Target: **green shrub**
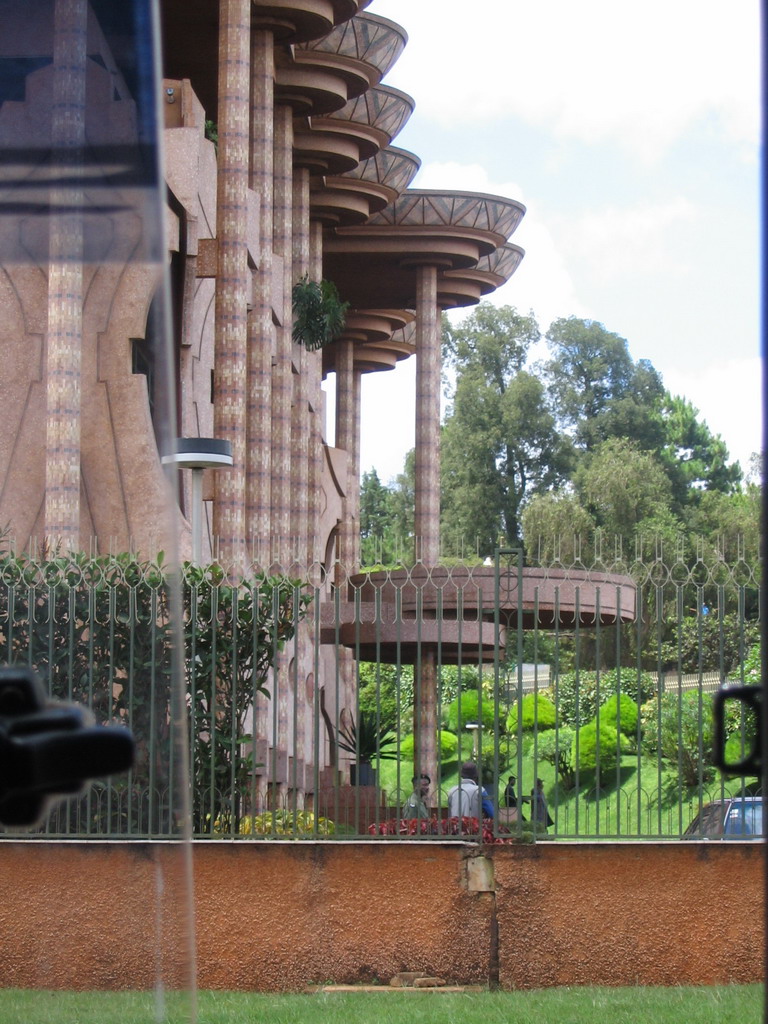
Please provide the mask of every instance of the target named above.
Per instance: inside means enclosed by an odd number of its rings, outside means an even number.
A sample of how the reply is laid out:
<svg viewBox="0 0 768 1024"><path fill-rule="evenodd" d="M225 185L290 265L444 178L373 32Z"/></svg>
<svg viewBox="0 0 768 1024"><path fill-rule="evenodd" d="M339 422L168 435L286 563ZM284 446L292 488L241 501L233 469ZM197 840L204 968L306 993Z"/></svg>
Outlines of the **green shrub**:
<svg viewBox="0 0 768 1024"><path fill-rule="evenodd" d="M454 733L444 730L440 730L439 735L440 757L441 763L449 762L458 760L459 752L459 739ZM413 761L415 750L415 735L411 733L403 737L400 746L400 755L403 760Z"/></svg>
<svg viewBox="0 0 768 1024"><path fill-rule="evenodd" d="M465 729L468 722L481 722L483 729L493 730L495 718L494 702L486 698L480 704L477 690L467 690L448 704L445 713L447 727L454 732Z"/></svg>
<svg viewBox="0 0 768 1024"><path fill-rule="evenodd" d="M600 707L600 722L612 726L619 731L626 737L635 738L637 733L638 711L638 706L632 698L623 693L619 695L613 695Z"/></svg>
<svg viewBox="0 0 768 1024"><path fill-rule="evenodd" d="M593 720L580 728L574 737L571 752L571 761L582 771L599 768L601 772L607 772L614 768L620 755L620 744L617 730L612 726L601 722L598 730L597 722Z"/></svg>
<svg viewBox="0 0 768 1024"><path fill-rule="evenodd" d="M655 709L660 716L661 725L658 734L659 745L662 755L671 762L671 767L678 770L682 781L688 786L696 786L700 779L709 779L712 775L713 733L712 696L696 690L689 690L681 694L669 693L660 696L660 708Z"/></svg>
<svg viewBox="0 0 768 1024"><path fill-rule="evenodd" d="M568 790L572 789L575 781L575 766L573 746L575 735L574 731L569 725L545 731L538 740L537 751L539 759L553 766L564 788Z"/></svg>
<svg viewBox="0 0 768 1024"><path fill-rule="evenodd" d="M555 728L557 721L557 714L555 706L549 698L542 693L526 694L521 700L521 728L523 732L529 732L535 729L540 732ZM507 732L514 735L518 728L518 703L512 707L507 720Z"/></svg>
<svg viewBox="0 0 768 1024"><path fill-rule="evenodd" d="M557 705L558 715L561 722L577 727L589 722L596 716L598 705L602 706L610 698L619 694L628 696L639 705L649 700L655 693L655 681L649 673L624 668L607 670L598 673L594 671L566 672L559 675L550 688Z"/></svg>

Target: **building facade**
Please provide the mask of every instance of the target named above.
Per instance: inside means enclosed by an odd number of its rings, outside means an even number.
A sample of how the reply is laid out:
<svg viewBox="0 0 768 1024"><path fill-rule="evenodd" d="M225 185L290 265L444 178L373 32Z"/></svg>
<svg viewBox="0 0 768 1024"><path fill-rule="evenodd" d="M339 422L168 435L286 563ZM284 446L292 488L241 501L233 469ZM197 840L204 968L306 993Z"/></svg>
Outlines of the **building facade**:
<svg viewBox="0 0 768 1024"><path fill-rule="evenodd" d="M413 110L413 99L383 82L407 41L405 29L375 13L375 3L351 0L162 0L165 209L172 316L171 376L177 407L170 435L228 441L233 466L203 473L202 558L243 573L254 567L307 575L327 598L358 570L361 375L390 370L402 359L416 359L415 560L430 568L439 558L440 315L443 310L470 305L509 279L524 254L509 240L524 214L522 204L501 196L409 188L420 159L392 144ZM0 445L0 519L19 550L136 551L153 558L168 496L154 391L161 386L155 356L159 333L152 320L160 285L157 268L138 256L128 220L103 243L110 259L76 260L91 244L63 219L60 276L53 247L50 266L4 269L1 338L6 358L0 393L7 418ZM0 106L0 142L20 141L53 98L61 99L67 144L91 147L96 131L87 114L96 91L110 131L97 140L104 148L141 140L145 128L130 73L103 27L113 17L99 0L31 0L29 19L8 30L0 46L0 66L14 70ZM257 737L266 763L277 748L286 767L273 781L281 791L308 791L308 769L338 769L332 727L321 750L311 740L308 713L289 713L288 706L311 701L323 671L342 680L340 697L328 701L328 722L354 707L352 656L311 629L291 664L277 665L288 680L279 715L266 715ZM348 308L343 334L319 351L293 341L293 288L300 281L332 281ZM423 654L418 763L435 772L435 652ZM182 472L174 516L183 558L192 555L192 474ZM329 445L322 380L333 373L336 381L334 443Z"/></svg>

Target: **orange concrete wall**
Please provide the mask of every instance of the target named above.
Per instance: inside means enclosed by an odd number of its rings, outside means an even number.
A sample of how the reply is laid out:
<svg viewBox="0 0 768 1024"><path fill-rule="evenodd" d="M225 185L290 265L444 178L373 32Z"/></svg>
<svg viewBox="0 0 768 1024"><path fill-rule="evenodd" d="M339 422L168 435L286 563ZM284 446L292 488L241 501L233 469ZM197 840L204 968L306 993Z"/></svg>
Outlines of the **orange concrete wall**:
<svg viewBox="0 0 768 1024"><path fill-rule="evenodd" d="M309 983L384 980L400 970L426 970L452 982L485 983L497 976L504 988L589 984L699 984L757 981L763 978L763 850L758 843L541 844L485 848L483 856L462 843L212 842L194 844L198 985L218 989L298 990ZM54 988L147 988L153 984L158 955L168 978L181 977L183 916L176 904L181 857L172 844L49 843L0 842L0 986Z"/></svg>

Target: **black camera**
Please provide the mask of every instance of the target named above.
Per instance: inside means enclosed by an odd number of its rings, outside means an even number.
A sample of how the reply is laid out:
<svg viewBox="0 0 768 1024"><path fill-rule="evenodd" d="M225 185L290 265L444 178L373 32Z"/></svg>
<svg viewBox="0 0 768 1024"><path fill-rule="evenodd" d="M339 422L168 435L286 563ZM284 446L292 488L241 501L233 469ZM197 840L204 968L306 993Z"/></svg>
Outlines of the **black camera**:
<svg viewBox="0 0 768 1024"><path fill-rule="evenodd" d="M31 669L11 666L0 669L0 823L11 826L31 826L40 820L53 800L79 792L89 779L127 770L133 762L134 741L130 730L120 727L95 725L89 710L79 704L50 700L39 679Z"/></svg>

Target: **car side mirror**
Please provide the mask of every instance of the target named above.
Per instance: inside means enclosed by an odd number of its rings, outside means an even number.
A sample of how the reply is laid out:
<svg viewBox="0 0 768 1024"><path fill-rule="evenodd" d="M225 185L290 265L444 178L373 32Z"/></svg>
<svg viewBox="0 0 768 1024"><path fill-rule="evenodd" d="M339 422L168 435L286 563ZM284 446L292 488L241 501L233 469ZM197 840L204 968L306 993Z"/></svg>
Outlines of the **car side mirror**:
<svg viewBox="0 0 768 1024"><path fill-rule="evenodd" d="M727 774L744 776L753 775L762 776L763 691L761 686L735 686L727 685L721 687L714 695L714 753L713 760L716 767ZM726 752L727 736L726 729L728 706L736 703L741 712L753 719L747 732L750 738L748 752L738 760L729 760Z"/></svg>

